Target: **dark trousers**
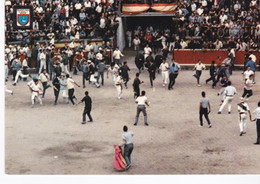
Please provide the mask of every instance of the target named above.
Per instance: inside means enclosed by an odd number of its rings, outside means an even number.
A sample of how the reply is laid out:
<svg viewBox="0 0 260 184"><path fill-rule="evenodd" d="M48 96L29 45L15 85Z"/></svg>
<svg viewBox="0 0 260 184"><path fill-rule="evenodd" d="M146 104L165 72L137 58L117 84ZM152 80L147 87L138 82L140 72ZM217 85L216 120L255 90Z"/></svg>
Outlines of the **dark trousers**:
<svg viewBox="0 0 260 184"><path fill-rule="evenodd" d="M124 75L122 76L125 86L126 88L127 86L127 84L129 80L129 76L128 75Z"/></svg>
<svg viewBox="0 0 260 184"><path fill-rule="evenodd" d="M86 115L88 115L89 120L92 121L93 121L93 120L90 113L91 112L91 108L84 108L83 115L82 114L83 118L83 122L86 122Z"/></svg>
<svg viewBox="0 0 260 184"><path fill-rule="evenodd" d="M17 71L13 69L12 72L13 77L13 81L14 81L17 73Z"/></svg>
<svg viewBox="0 0 260 184"><path fill-rule="evenodd" d="M196 74L194 75L197 80L197 84L200 84L200 78L202 71L200 71L196 70Z"/></svg>
<svg viewBox="0 0 260 184"><path fill-rule="evenodd" d="M224 77L221 75L217 75L217 79L215 81L212 85L212 87L215 87L216 85L219 81L221 77Z"/></svg>
<svg viewBox="0 0 260 184"><path fill-rule="evenodd" d="M172 73L170 73L169 76L170 81L168 87L168 89L172 89L175 83L175 79L177 78L178 74Z"/></svg>
<svg viewBox="0 0 260 184"><path fill-rule="evenodd" d="M55 105L57 102L58 98L60 90L61 89L55 90L54 88L55 101Z"/></svg>
<svg viewBox="0 0 260 184"><path fill-rule="evenodd" d="M207 79L206 82L207 83L212 80L213 84L215 81L215 75L211 75L210 78Z"/></svg>
<svg viewBox="0 0 260 184"><path fill-rule="evenodd" d="M155 78L155 73L149 73L150 83L152 87L153 85L153 81Z"/></svg>
<svg viewBox="0 0 260 184"><path fill-rule="evenodd" d="M244 92L242 96L244 98L246 95L247 97L248 98L253 95L253 94L252 90L248 90L244 88Z"/></svg>
<svg viewBox="0 0 260 184"><path fill-rule="evenodd" d="M134 146L133 143L129 143L131 144L126 144L124 147L124 157L127 164L127 166L131 164L131 154L133 150Z"/></svg>
<svg viewBox="0 0 260 184"><path fill-rule="evenodd" d="M104 72L98 72L97 81L97 83L99 83L100 75L102 80L101 84L104 85Z"/></svg>
<svg viewBox="0 0 260 184"><path fill-rule="evenodd" d="M48 82L42 82L43 88L43 92L42 97L44 97L46 90L46 89L50 87L51 86L46 83Z"/></svg>
<svg viewBox="0 0 260 184"><path fill-rule="evenodd" d="M209 119L208 116L208 109L206 108L201 108L200 111L200 116L199 117L200 121L200 125L203 126L203 117L202 119L203 115L204 115L204 116L207 121L209 126L211 124Z"/></svg>
<svg viewBox="0 0 260 184"><path fill-rule="evenodd" d="M257 119L256 123L257 137L257 142L259 142L260 144L260 119Z"/></svg>
<svg viewBox="0 0 260 184"><path fill-rule="evenodd" d="M77 97L74 96L74 88L70 89L68 89L68 92L69 98L73 105L75 104L73 100L73 99Z"/></svg>
<svg viewBox="0 0 260 184"><path fill-rule="evenodd" d="M140 88L136 88L135 90L134 88L134 98L136 98L140 96Z"/></svg>
<svg viewBox="0 0 260 184"><path fill-rule="evenodd" d="M83 72L83 87L85 87L85 80L90 80L90 77L89 72ZM89 82L90 84L90 81Z"/></svg>

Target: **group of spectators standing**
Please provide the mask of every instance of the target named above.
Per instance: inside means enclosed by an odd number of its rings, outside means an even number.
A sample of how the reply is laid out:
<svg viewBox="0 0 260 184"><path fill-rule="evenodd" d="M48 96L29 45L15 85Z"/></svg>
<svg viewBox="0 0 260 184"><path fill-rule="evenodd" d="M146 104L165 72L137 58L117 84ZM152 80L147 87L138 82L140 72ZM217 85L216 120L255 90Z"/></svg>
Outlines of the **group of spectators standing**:
<svg viewBox="0 0 260 184"><path fill-rule="evenodd" d="M214 5L214 0L185 0L187 1L180 0L175 13L176 17L172 18L172 22L170 24L163 27L159 26L138 26L130 28L126 34L129 48L133 44L136 50L136 45L144 47L147 43L156 50L158 46L163 48L167 46L169 50L176 49L222 49L233 48L242 51L259 49L260 31L259 10L259 0L246 1L244 0L221 0L218 5Z"/></svg>
<svg viewBox="0 0 260 184"><path fill-rule="evenodd" d="M117 13L118 7L118 0L6 0L5 5L5 26L6 42L18 41L23 46L26 44L33 45L37 42L43 40L47 40L54 44L55 40L68 39L78 39L95 38L100 37L106 41L111 37L115 35L118 24L118 17ZM13 10L16 5L28 5L33 6L33 17L32 30L16 30L13 26L14 15Z"/></svg>

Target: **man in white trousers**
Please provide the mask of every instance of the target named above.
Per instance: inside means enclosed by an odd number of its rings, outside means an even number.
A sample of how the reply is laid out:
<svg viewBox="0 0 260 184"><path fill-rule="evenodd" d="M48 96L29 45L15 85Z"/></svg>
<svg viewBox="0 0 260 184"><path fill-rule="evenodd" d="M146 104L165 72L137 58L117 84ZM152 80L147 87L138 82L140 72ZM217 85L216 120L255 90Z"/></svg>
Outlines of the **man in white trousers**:
<svg viewBox="0 0 260 184"><path fill-rule="evenodd" d="M232 106L231 104L235 94L237 93L236 88L230 85L232 84L231 81L228 81L228 85L225 90L224 93L225 97L226 96L224 101L221 106L218 112L218 114L222 114L221 113L225 105L228 103L228 113L231 114L231 106Z"/></svg>
<svg viewBox="0 0 260 184"><path fill-rule="evenodd" d="M43 69L46 69L46 51L44 50L40 50L40 64L39 73L38 74L40 75Z"/></svg>
<svg viewBox="0 0 260 184"><path fill-rule="evenodd" d="M122 99L121 98L123 87L124 82L122 76L122 75L123 74L119 73L117 78L115 84L117 91L118 95L118 99Z"/></svg>
<svg viewBox="0 0 260 184"><path fill-rule="evenodd" d="M252 120L251 115L251 114L248 104L246 103L244 98L242 97L241 96L240 103L238 105L239 121L240 132L240 136L241 136L246 133L246 127L247 113L249 113L250 120Z"/></svg>
<svg viewBox="0 0 260 184"><path fill-rule="evenodd" d="M163 81L163 86L164 86L168 83L169 71L168 73L169 68L169 64L167 63L165 57L163 60L163 64L162 62L159 68L161 70Z"/></svg>
<svg viewBox="0 0 260 184"><path fill-rule="evenodd" d="M42 93L42 89L41 88L38 80L37 77L33 77L33 80L28 83L27 85L29 88L31 93L32 109L34 106L35 102L35 98L37 97L39 101L40 105L42 105L42 99L40 97L40 90Z"/></svg>
<svg viewBox="0 0 260 184"><path fill-rule="evenodd" d="M119 66L116 64L111 64L107 71L107 80L109 77L109 73L111 73L114 84L115 85L116 80L118 76L119 70Z"/></svg>
<svg viewBox="0 0 260 184"><path fill-rule="evenodd" d="M4 66L5 72L5 81L9 80L8 79L8 75L9 71L8 64L9 63L7 55L5 55L5 68Z"/></svg>
<svg viewBox="0 0 260 184"><path fill-rule="evenodd" d="M8 89L5 83L5 92L7 93L11 93L9 94L13 95L13 91Z"/></svg>
<svg viewBox="0 0 260 184"><path fill-rule="evenodd" d="M28 77L32 78L33 77L29 74L22 74L21 67L23 66L20 66L20 70L17 71L15 78L15 82L13 84L15 87L18 81L19 77L23 78L27 78Z"/></svg>

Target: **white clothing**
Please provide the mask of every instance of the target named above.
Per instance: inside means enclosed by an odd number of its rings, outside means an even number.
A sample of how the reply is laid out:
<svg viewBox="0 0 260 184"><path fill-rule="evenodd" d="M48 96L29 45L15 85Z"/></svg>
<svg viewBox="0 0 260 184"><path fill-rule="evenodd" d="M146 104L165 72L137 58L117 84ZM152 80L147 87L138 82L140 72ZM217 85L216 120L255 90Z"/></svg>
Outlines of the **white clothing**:
<svg viewBox="0 0 260 184"><path fill-rule="evenodd" d="M30 77L29 76L29 74L24 75L24 73L23 75L21 70L20 70L18 71L17 72L15 78L15 83L14 81L15 85L18 81L19 77L24 78Z"/></svg>
<svg viewBox="0 0 260 184"><path fill-rule="evenodd" d="M244 73L244 78L245 80L249 79L249 76L255 73L251 70L248 71L247 69Z"/></svg>
<svg viewBox="0 0 260 184"><path fill-rule="evenodd" d="M68 78L67 81L67 89L73 89L74 87L74 80L70 78Z"/></svg>
<svg viewBox="0 0 260 184"><path fill-rule="evenodd" d="M224 92L225 95L228 96L232 96L236 94L237 92L235 87L231 86L227 86Z"/></svg>
<svg viewBox="0 0 260 184"><path fill-rule="evenodd" d="M81 3L76 3L75 5L75 9L78 10L80 10L82 6Z"/></svg>
<svg viewBox="0 0 260 184"><path fill-rule="evenodd" d="M166 61L165 63L161 63L160 67L158 68L162 71L168 71L169 67L169 65Z"/></svg>
<svg viewBox="0 0 260 184"><path fill-rule="evenodd" d="M260 107L259 107L257 108L253 111L253 113L256 119L260 119Z"/></svg>
<svg viewBox="0 0 260 184"><path fill-rule="evenodd" d="M48 82L49 77L48 73L44 74L42 72L39 76L39 80L42 82Z"/></svg>
<svg viewBox="0 0 260 184"><path fill-rule="evenodd" d="M46 60L41 60L40 63L39 74L41 74L43 69L46 69Z"/></svg>
<svg viewBox="0 0 260 184"><path fill-rule="evenodd" d="M121 52L120 50L115 50L113 54L113 57L116 59L120 59L120 56L124 57L122 56L124 56Z"/></svg>
<svg viewBox="0 0 260 184"><path fill-rule="evenodd" d="M132 139L134 135L134 133L132 132L124 132L122 135L122 139L126 140L125 144L128 144L133 143Z"/></svg>
<svg viewBox="0 0 260 184"><path fill-rule="evenodd" d="M5 92L12 94L14 92L11 90L7 89L7 86L5 84Z"/></svg>
<svg viewBox="0 0 260 184"><path fill-rule="evenodd" d="M182 48L183 49L184 49L188 46L186 42L184 41L182 42L180 42L180 44Z"/></svg>
<svg viewBox="0 0 260 184"><path fill-rule="evenodd" d="M247 84L243 87L247 90L252 90L253 82L253 80L247 79L245 84ZM248 85L250 86L247 86Z"/></svg>
<svg viewBox="0 0 260 184"><path fill-rule="evenodd" d="M138 105L145 105L146 100L147 102L147 97L145 96L140 96L138 97L137 97L136 101Z"/></svg>
<svg viewBox="0 0 260 184"><path fill-rule="evenodd" d="M32 105L34 105L35 101L34 103L35 97L37 97L41 105L42 103L42 99L40 98L40 94L37 92L32 92L31 97Z"/></svg>
<svg viewBox="0 0 260 184"><path fill-rule="evenodd" d="M89 50L93 50L93 45L89 44L91 45L87 44L85 48L86 51L89 52L91 51Z"/></svg>
<svg viewBox="0 0 260 184"><path fill-rule="evenodd" d="M163 85L164 83L164 85L168 83L169 74L168 70L166 71L162 71Z"/></svg>
<svg viewBox="0 0 260 184"><path fill-rule="evenodd" d="M144 57L145 59L149 56L152 51L153 50L149 47L145 47L144 50Z"/></svg>
<svg viewBox="0 0 260 184"><path fill-rule="evenodd" d="M255 55L254 54L250 54L250 56L249 56L253 62L256 62L257 59Z"/></svg>
<svg viewBox="0 0 260 184"><path fill-rule="evenodd" d="M226 96L226 97L219 110L219 112L221 112L226 104L228 103L228 112L231 112L231 104L233 99L233 95L232 97L230 96Z"/></svg>
<svg viewBox="0 0 260 184"><path fill-rule="evenodd" d="M102 60L103 59L103 55L101 53L97 53L96 56L97 61L98 60Z"/></svg>
<svg viewBox="0 0 260 184"><path fill-rule="evenodd" d="M246 103L241 104L246 107L246 110L245 110L238 105L239 118L239 122L240 132L245 132L246 130L246 126L247 112L250 110L248 104Z"/></svg>
<svg viewBox="0 0 260 184"><path fill-rule="evenodd" d="M195 69L199 71L201 71L206 68L204 64L200 63L202 64L197 63L195 66Z"/></svg>
<svg viewBox="0 0 260 184"><path fill-rule="evenodd" d="M116 80L115 84L117 91L118 95L118 99L120 99L122 94L122 88L123 80L121 76L118 76Z"/></svg>

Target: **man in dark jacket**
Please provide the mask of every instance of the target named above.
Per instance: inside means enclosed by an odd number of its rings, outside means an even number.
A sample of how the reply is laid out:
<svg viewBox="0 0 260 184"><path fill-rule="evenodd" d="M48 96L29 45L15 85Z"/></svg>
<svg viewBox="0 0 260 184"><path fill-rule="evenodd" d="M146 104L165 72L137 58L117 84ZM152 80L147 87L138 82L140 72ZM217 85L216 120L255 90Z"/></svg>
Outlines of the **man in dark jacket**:
<svg viewBox="0 0 260 184"><path fill-rule="evenodd" d="M206 80L206 84L210 81L212 80L214 84L215 80L215 74L216 72L215 61L212 61L210 68L209 74L210 72L210 78Z"/></svg>
<svg viewBox="0 0 260 184"><path fill-rule="evenodd" d="M82 117L83 115L83 120L82 124L86 124L86 115L88 115L89 119L88 123L89 122L93 122L93 121L92 117L90 113L92 108L92 101L88 94L88 91L85 92L85 97L81 100L82 101L77 104L79 104L83 102L85 102L85 105L83 113Z"/></svg>

